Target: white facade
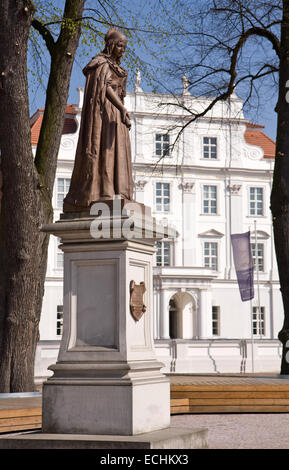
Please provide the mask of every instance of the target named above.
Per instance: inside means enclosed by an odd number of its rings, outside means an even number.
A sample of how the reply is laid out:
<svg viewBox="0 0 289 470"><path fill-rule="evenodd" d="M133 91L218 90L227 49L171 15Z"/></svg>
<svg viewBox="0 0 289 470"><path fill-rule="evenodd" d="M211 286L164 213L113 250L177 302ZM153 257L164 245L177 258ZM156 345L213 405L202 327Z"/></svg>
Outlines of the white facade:
<svg viewBox="0 0 289 470"><path fill-rule="evenodd" d="M153 216L162 224L172 226L179 236L158 246L154 271L154 327L155 345L158 357L165 365L164 371L180 373L237 372L278 372L281 359L281 345L276 338L283 322L283 312L272 235L271 215L269 205L274 159L265 157L263 147L248 144L245 137L247 127L242 110L242 102L236 95L231 98L231 105L227 102L218 103L209 114L189 125L175 143L180 127L188 121L190 114L202 111L209 104L209 99L192 97L184 91L183 95L175 97L145 93L139 87L135 93L128 93L126 104L132 119L131 141L135 187L135 199L151 207ZM50 239L46 286L40 329L40 339L36 362L36 378L48 375L46 368L56 357L61 334L62 279L63 275L62 256L55 237ZM250 229L254 256L257 246L259 273L259 284L255 283L255 298L250 302L241 302L234 266L230 238L230 234L245 232ZM68 189L69 180L73 167L78 136L78 131L62 136L54 195L55 221L59 218L62 208L61 201ZM83 90L79 89L79 106L74 108L77 114L66 116L80 122ZM160 159L162 152L169 154Z"/></svg>

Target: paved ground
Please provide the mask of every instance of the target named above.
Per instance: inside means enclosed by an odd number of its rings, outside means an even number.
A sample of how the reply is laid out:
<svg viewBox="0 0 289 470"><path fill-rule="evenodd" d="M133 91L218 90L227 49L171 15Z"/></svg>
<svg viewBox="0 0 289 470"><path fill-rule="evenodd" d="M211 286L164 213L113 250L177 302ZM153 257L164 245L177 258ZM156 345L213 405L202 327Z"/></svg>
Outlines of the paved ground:
<svg viewBox="0 0 289 470"><path fill-rule="evenodd" d="M214 414L176 415L171 417L171 424L177 426L200 427L204 427L208 429L208 440L210 449L289 449L289 413L275 414L243 414ZM189 383L206 385L211 384L264 384L268 383L278 385L285 385L289 384L289 376L281 377L277 374L254 374L256 375L247 374L244 376L237 374L219 375L175 375L170 376L171 383L176 384L189 384Z"/></svg>
<svg viewBox="0 0 289 470"><path fill-rule="evenodd" d="M26 393L4 394L0 394L0 416L1 414L1 410L17 409L40 408L42 407L42 399L41 394L36 392L37 393Z"/></svg>
<svg viewBox="0 0 289 470"><path fill-rule="evenodd" d="M289 449L289 414L227 414L205 415L176 415L171 417L171 424L175 426L196 427L204 427L208 429L208 441L210 449Z"/></svg>

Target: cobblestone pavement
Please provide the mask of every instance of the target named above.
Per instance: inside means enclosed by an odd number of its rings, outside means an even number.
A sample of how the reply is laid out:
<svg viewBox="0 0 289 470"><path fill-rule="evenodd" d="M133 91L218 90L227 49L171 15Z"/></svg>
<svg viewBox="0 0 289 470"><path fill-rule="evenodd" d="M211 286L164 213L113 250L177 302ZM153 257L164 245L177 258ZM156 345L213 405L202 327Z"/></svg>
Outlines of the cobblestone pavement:
<svg viewBox="0 0 289 470"><path fill-rule="evenodd" d="M283 414L236 414L188 415L176 415L171 417L171 425L181 427L208 428L208 443L210 449L289 449L289 413Z"/></svg>

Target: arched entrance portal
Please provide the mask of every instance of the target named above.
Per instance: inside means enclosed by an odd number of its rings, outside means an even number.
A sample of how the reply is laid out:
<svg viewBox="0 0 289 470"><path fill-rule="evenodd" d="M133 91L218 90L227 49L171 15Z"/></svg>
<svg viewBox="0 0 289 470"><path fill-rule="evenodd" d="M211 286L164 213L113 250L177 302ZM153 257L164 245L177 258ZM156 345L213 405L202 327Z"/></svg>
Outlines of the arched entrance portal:
<svg viewBox="0 0 289 470"><path fill-rule="evenodd" d="M194 329L195 331L195 302L191 294L187 292L178 292L171 297L169 304L169 330L170 338L192 339L195 334Z"/></svg>

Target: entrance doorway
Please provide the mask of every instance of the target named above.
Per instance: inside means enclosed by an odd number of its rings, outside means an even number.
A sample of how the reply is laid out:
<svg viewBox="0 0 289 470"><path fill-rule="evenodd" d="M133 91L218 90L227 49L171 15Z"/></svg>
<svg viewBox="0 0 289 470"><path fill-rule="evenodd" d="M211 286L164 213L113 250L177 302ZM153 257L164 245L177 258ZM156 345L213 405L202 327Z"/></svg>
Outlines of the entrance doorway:
<svg viewBox="0 0 289 470"><path fill-rule="evenodd" d="M192 339L195 334L195 306L195 302L191 294L187 292L178 292L171 297L169 304L169 330L170 338L188 339Z"/></svg>

